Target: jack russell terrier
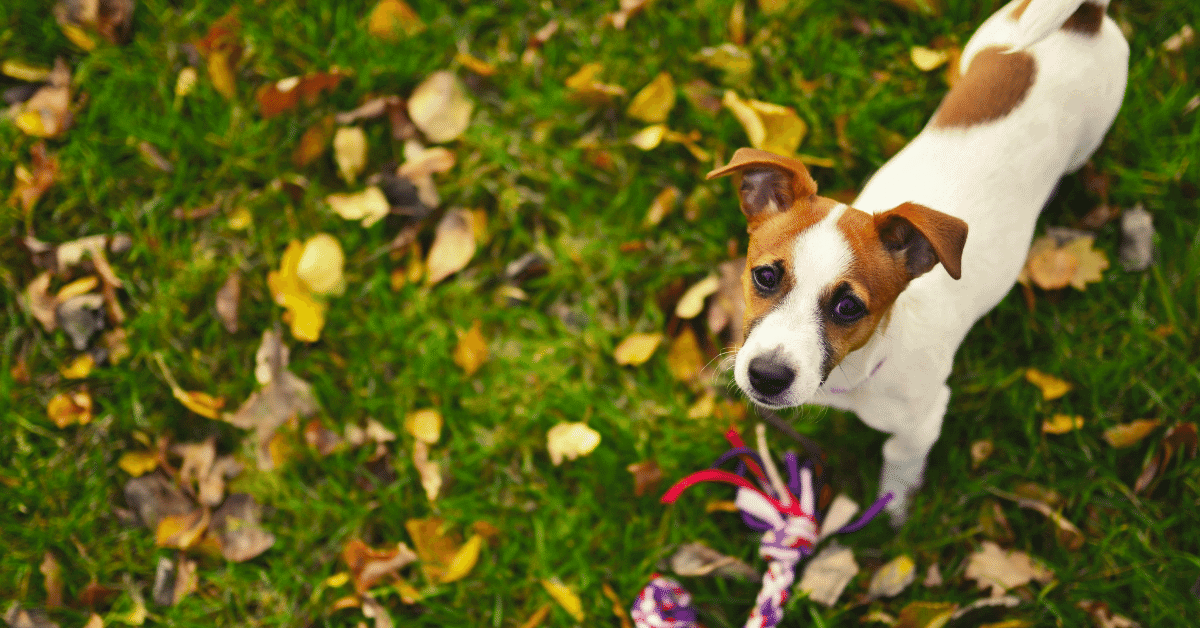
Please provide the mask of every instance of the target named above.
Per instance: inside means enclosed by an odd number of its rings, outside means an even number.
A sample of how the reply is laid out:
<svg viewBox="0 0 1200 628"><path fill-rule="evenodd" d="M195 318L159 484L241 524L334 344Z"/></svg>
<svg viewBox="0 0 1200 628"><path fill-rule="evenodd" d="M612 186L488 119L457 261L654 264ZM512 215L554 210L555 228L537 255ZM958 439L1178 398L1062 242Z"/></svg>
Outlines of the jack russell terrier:
<svg viewBox="0 0 1200 628"><path fill-rule="evenodd" d="M961 54L962 74L920 134L872 177L852 207L816 195L817 187L801 162L756 149L738 149L730 163L707 174L709 179L737 173L740 206L747 219L750 238L743 282L747 336L734 361L734 380L754 403L772 410L812 403L855 412L868 426L892 434L884 445L880 494L894 493L888 509L895 526L906 519L910 494L920 486L928 453L939 436L950 393L947 383L955 352L973 324L996 305L1012 287L1025 260L1037 218L1062 175L1080 169L1098 147L1120 108L1126 84L1129 48L1119 28L1105 12L1109 0L1014 0L988 19L971 38Z"/></svg>

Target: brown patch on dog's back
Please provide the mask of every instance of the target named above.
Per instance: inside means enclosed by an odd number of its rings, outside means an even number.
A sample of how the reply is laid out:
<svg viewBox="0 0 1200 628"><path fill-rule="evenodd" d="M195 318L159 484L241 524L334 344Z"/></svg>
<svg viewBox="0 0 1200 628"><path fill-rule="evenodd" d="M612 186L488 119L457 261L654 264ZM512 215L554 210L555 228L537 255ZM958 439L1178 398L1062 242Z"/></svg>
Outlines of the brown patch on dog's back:
<svg viewBox="0 0 1200 628"><path fill-rule="evenodd" d="M988 46L975 55L968 69L943 100L931 123L932 128L965 128L1000 119L1016 108L1024 99L1033 84L1036 71L1036 63L1032 55L1023 51L1009 53L1001 46Z"/></svg>
<svg viewBox="0 0 1200 628"><path fill-rule="evenodd" d="M1032 0L1022 0L1022 2L1010 13L1009 18L1014 21L1018 21L1028 7Z"/></svg>
<svg viewBox="0 0 1200 628"><path fill-rule="evenodd" d="M1061 30L1077 34L1089 36L1097 34L1102 27L1105 11L1103 6L1089 2L1084 2L1062 25Z"/></svg>

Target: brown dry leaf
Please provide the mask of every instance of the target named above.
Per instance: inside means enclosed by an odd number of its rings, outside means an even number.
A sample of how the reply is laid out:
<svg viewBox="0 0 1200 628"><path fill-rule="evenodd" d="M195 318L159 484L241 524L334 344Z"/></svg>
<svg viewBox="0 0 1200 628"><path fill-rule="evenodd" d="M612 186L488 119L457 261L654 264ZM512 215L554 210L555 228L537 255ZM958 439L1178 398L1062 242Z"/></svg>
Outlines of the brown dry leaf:
<svg viewBox="0 0 1200 628"><path fill-rule="evenodd" d="M427 518L425 519L410 519L405 522L405 527L412 541L423 572L430 581L437 582L441 579L451 561L460 549L460 537L449 532L444 521L438 518Z"/></svg>
<svg viewBox="0 0 1200 628"><path fill-rule="evenodd" d="M644 224L648 226L654 226L659 224L667 215L673 211L678 204L681 194L680 190L673 186L666 187L656 196L651 205L644 220Z"/></svg>
<svg viewBox="0 0 1200 628"><path fill-rule="evenodd" d="M892 628L939 628L947 624L959 606L955 603L943 602L914 601L907 604L901 609Z"/></svg>
<svg viewBox="0 0 1200 628"><path fill-rule="evenodd" d="M976 469L994 452L994 443L989 439L973 441L970 447L970 452L972 463L972 470Z"/></svg>
<svg viewBox="0 0 1200 628"><path fill-rule="evenodd" d="M1079 262L1074 256L1057 247L1056 241L1051 236L1044 236L1034 242L1030 250L1026 265L1022 272L1026 283L1030 280L1041 288L1050 290L1063 288L1069 285L1079 268Z"/></svg>
<svg viewBox="0 0 1200 628"><path fill-rule="evenodd" d="M343 548L341 558L346 564L352 576L356 592L363 593L370 589L386 577L397 576L397 571L418 560L418 555L404 543L400 542L394 548L372 549L359 539L351 539Z"/></svg>
<svg viewBox="0 0 1200 628"><path fill-rule="evenodd" d="M157 472L130 479L125 484L123 492L126 505L137 513L139 520L148 528L155 530L163 518L170 515L184 515L192 512L195 508L194 504L179 488L161 472Z"/></svg>
<svg viewBox="0 0 1200 628"><path fill-rule="evenodd" d="M437 226L434 239L426 263L428 283L435 284L466 267L476 251L476 239L474 231L474 222L469 211L460 208L447 212Z"/></svg>
<svg viewBox="0 0 1200 628"><path fill-rule="evenodd" d="M550 579L542 579L541 583L543 587L547 592L576 622L583 622L585 618L585 614L582 601L576 593L556 578Z"/></svg>
<svg viewBox="0 0 1200 628"><path fill-rule="evenodd" d="M677 381L690 382L701 374L705 364L705 358L694 332L690 327L683 327L683 331L672 340L668 349L667 360L668 368Z"/></svg>
<svg viewBox="0 0 1200 628"><path fill-rule="evenodd" d="M429 501L437 501L443 482L442 470L438 462L429 460L429 445L423 441L419 440L414 442L412 455L413 463L419 474L421 484Z"/></svg>
<svg viewBox="0 0 1200 628"><path fill-rule="evenodd" d="M1028 368L1025 372L1025 379L1039 388L1043 394L1043 399L1047 401L1057 399L1063 396L1074 387L1066 381L1033 368Z"/></svg>
<svg viewBox="0 0 1200 628"><path fill-rule="evenodd" d="M38 201L53 184L59 170L57 157L48 155L44 141L39 141L30 148L31 160L31 170L20 164L16 165L15 172L16 182L9 199L19 202L26 215L30 213Z"/></svg>
<svg viewBox="0 0 1200 628"><path fill-rule="evenodd" d="M255 430L255 440L259 446L259 467L266 469L273 468L274 464L265 448L278 428L293 416L308 418L319 409L310 384L293 374L287 367L286 348L282 341L281 334L272 330L263 332L263 339L258 351L266 355L270 379L261 389L251 394L235 413L224 413L223 419L239 428Z"/></svg>
<svg viewBox="0 0 1200 628"><path fill-rule="evenodd" d="M333 115L325 115L303 133L292 155L293 164L299 168L304 167L322 156L330 144L336 129L336 123Z"/></svg>
<svg viewBox="0 0 1200 628"><path fill-rule="evenodd" d="M969 557L964 577L977 581L981 589L991 589L991 596L999 596L1009 589L1023 585L1033 580L1043 584L1049 583L1053 578L1053 572L1034 560L1027 554L1016 550L1006 551L993 542L984 540L981 545L981 549Z"/></svg>
<svg viewBox="0 0 1200 628"><path fill-rule="evenodd" d="M92 412L93 405L91 397L86 388L82 388L74 392L66 393L60 393L51 398L47 406L47 413L49 417L60 429L72 425L85 425L91 422L93 417Z"/></svg>
<svg viewBox="0 0 1200 628"><path fill-rule="evenodd" d="M45 607L49 609L63 607L63 590L62 567L52 552L46 552L40 565L39 570L43 576L46 593Z"/></svg>
<svg viewBox="0 0 1200 628"><path fill-rule="evenodd" d="M676 93L675 84L670 74L664 71L659 73L656 77L633 97L627 109L628 115L636 119L649 124L653 124L665 122L676 101Z"/></svg>
<svg viewBox="0 0 1200 628"><path fill-rule="evenodd" d="M1075 605L1087 613L1095 624L1096 628L1140 628L1140 624L1124 616L1113 613L1106 602L1089 600L1081 600Z"/></svg>
<svg viewBox="0 0 1200 628"><path fill-rule="evenodd" d="M749 52L733 43L726 43L719 46L702 48L693 58L712 68L722 71L725 75L726 84L736 85L744 83L754 69L754 58Z"/></svg>
<svg viewBox="0 0 1200 628"><path fill-rule="evenodd" d="M363 227L369 228L389 214L390 210L390 205L381 189L375 186L371 186L358 193L346 194L330 194L325 199L335 213L347 220L361 220Z"/></svg>
<svg viewBox="0 0 1200 628"><path fill-rule="evenodd" d="M336 451L343 444L343 439L335 432L325 427L320 420L314 418L305 424L303 434L306 444L316 450L320 457L327 456Z"/></svg>
<svg viewBox="0 0 1200 628"><path fill-rule="evenodd" d="M665 338L662 333L635 333L625 338L614 350L614 358L619 365L637 366L646 362Z"/></svg>
<svg viewBox="0 0 1200 628"><path fill-rule="evenodd" d="M617 30L623 30L631 17L649 5L654 0L619 0L619 11L605 15L607 19Z"/></svg>
<svg viewBox="0 0 1200 628"><path fill-rule="evenodd" d="M626 468L633 475L634 481L634 490L635 496L642 496L649 492L656 491L659 484L664 476L661 468L654 459L629 464Z"/></svg>
<svg viewBox="0 0 1200 628"><path fill-rule="evenodd" d="M340 176L349 184L353 185L366 166L368 146L365 131L359 126L337 128L333 139L334 155Z"/></svg>
<svg viewBox="0 0 1200 628"><path fill-rule="evenodd" d="M211 25L205 37L195 42L196 49L205 57L207 71L215 89L228 100L235 99L237 90L235 70L242 56L241 25L236 7Z"/></svg>
<svg viewBox="0 0 1200 628"><path fill-rule="evenodd" d="M431 143L441 143L450 141L460 136L468 128L474 107L465 90L455 75L447 71L438 71L431 75L414 89L407 102L409 118Z"/></svg>
<svg viewBox="0 0 1200 628"><path fill-rule="evenodd" d="M946 50L937 50L921 46L915 46L910 49L910 57L913 64L920 70L924 72L928 72L938 68L950 60L950 53Z"/></svg>
<svg viewBox="0 0 1200 628"><path fill-rule="evenodd" d="M722 91L703 79L695 79L683 85L682 89L685 97L692 107L711 116L716 116L722 108Z"/></svg>
<svg viewBox="0 0 1200 628"><path fill-rule="evenodd" d="M70 87L71 73L65 62L60 58L56 58L54 68L49 75L47 84L43 86L28 100L17 106L15 113L15 125L27 135L44 138L55 138L61 136L71 124L72 118L69 107L71 98Z"/></svg>
<svg viewBox="0 0 1200 628"><path fill-rule="evenodd" d="M227 332L232 334L237 332L239 327L238 312L240 302L241 284L240 274L236 269L230 272L226 280L218 290L215 299L215 306L218 318Z"/></svg>
<svg viewBox="0 0 1200 628"><path fill-rule="evenodd" d="M416 12L406 3L401 0L381 0L371 11L367 20L367 31L372 37L389 42L398 40L402 35L411 37L425 30L425 25Z"/></svg>
<svg viewBox="0 0 1200 628"><path fill-rule="evenodd" d="M171 452L182 458L179 468L178 482L194 495L199 482L209 474L216 458L216 437L214 436L202 442L192 443L179 443L171 446Z"/></svg>
<svg viewBox="0 0 1200 628"><path fill-rule="evenodd" d="M1141 419L1107 428L1103 433L1103 437L1108 444L1115 448L1123 448L1132 446L1146 437L1160 425L1161 421L1154 419Z"/></svg>
<svg viewBox="0 0 1200 628"><path fill-rule="evenodd" d="M916 565L912 558L906 555L902 555L895 558L884 565L872 576L868 590L868 595L871 599L882 597L892 597L898 594L914 582L916 571Z"/></svg>
<svg viewBox="0 0 1200 628"><path fill-rule="evenodd" d="M703 311L705 300L711 295L717 292L720 287L720 279L715 275L709 275L690 287L680 299L675 308L675 315L682 319L693 319Z"/></svg>
<svg viewBox="0 0 1200 628"><path fill-rule="evenodd" d="M160 520L155 529L155 544L160 547L187 550L193 547L201 538L211 522L211 516L207 508L196 508L189 513L177 515L167 515Z"/></svg>
<svg viewBox="0 0 1200 628"><path fill-rule="evenodd" d="M275 539L274 535L260 527L261 509L252 496L244 493L235 493L230 495L212 516L211 530L219 542L221 554L227 560L233 562L243 562L253 559L273 546Z"/></svg>
<svg viewBox="0 0 1200 628"><path fill-rule="evenodd" d="M55 17L68 38L81 47L89 51L95 47L95 43L90 33L97 33L110 42L116 44L128 43L131 35L131 21L135 6L134 0L60 0L54 8Z"/></svg>
<svg viewBox="0 0 1200 628"><path fill-rule="evenodd" d="M435 444L439 441L444 417L436 409L428 408L411 412L406 416L404 424L405 430L415 438L428 444Z"/></svg>
<svg viewBox="0 0 1200 628"><path fill-rule="evenodd" d="M601 440L601 435L595 430L581 422L560 422L547 431L547 449L553 465L558 466L565 460L574 460L579 457L588 455L597 447Z"/></svg>
<svg viewBox="0 0 1200 628"><path fill-rule="evenodd" d="M302 102L306 104L315 104L320 94L325 91L332 91L348 74L335 67L328 72L316 72L301 76L288 77L262 86L256 91L256 99L259 105L260 113L264 119L270 119L293 109Z"/></svg>
<svg viewBox="0 0 1200 628"><path fill-rule="evenodd" d="M1172 458L1176 450L1184 451L1188 457L1194 459L1200 446L1196 424L1191 422L1177 424L1169 429L1162 439L1159 448L1153 457L1146 464L1136 481L1134 487L1135 493L1139 493L1147 489Z"/></svg>
<svg viewBox="0 0 1200 628"><path fill-rule="evenodd" d="M601 82L598 77L603 70L603 65L596 62L583 65L576 73L566 79L565 84L570 92L570 98L588 105L598 105L606 103L616 96L622 96L627 92L620 86Z"/></svg>
<svg viewBox="0 0 1200 628"><path fill-rule="evenodd" d="M1082 428L1084 421L1083 416L1074 416L1063 414L1055 414L1050 418L1043 421L1042 428L1042 433L1053 434L1064 434Z"/></svg>
<svg viewBox="0 0 1200 628"><path fill-rule="evenodd" d="M724 555L700 543L683 543L668 560L669 565L672 571L681 576L717 576L729 578L758 579L758 574L750 565L734 557Z"/></svg>
<svg viewBox="0 0 1200 628"><path fill-rule="evenodd" d="M1070 280L1070 285L1078 290L1085 290L1088 283L1099 282L1102 278L1102 273L1110 266L1109 262L1103 252L1093 248L1094 236L1083 236L1072 241L1064 247L1063 251L1073 256L1077 261L1077 268Z"/></svg>
<svg viewBox="0 0 1200 628"><path fill-rule="evenodd" d="M1195 42L1196 37L1194 28L1189 24L1185 24L1178 32L1168 38L1162 45L1163 49L1168 52L1175 53L1179 52L1184 47L1190 45Z"/></svg>

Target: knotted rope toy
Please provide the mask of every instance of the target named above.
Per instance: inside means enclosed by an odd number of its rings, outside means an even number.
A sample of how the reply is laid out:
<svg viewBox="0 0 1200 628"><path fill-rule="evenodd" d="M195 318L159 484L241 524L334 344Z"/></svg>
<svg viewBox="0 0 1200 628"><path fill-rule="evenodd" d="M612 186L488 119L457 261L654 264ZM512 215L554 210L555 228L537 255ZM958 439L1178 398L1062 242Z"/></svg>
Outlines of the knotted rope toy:
<svg viewBox="0 0 1200 628"><path fill-rule="evenodd" d="M812 467L808 464L801 466L795 453L789 451L784 455L789 480L784 482L766 446L765 427L760 423L756 430L757 450L746 447L737 431L732 428L725 434L733 448L721 456L710 469L688 475L672 486L662 498L662 503L673 503L684 490L700 482L725 482L738 487L735 503L746 525L762 533L759 554L768 561L762 585L745 628L767 628L775 626L782 620L784 606L789 596L799 561L811 554L820 534ZM637 628L697 628L697 613L691 606L691 597L676 580L655 574L636 600L631 610L631 615ZM833 533L853 532L863 527L881 511L892 498L890 493L880 498L856 521L840 528ZM715 468L735 458L739 460L736 474ZM747 470L758 480L757 485L745 477Z"/></svg>

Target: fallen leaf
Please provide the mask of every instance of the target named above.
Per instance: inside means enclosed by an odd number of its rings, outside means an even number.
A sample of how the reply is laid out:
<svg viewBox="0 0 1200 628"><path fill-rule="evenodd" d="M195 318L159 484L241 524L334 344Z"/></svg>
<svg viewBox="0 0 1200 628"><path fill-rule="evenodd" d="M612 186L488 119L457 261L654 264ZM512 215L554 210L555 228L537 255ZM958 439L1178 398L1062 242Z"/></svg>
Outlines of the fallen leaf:
<svg viewBox="0 0 1200 628"><path fill-rule="evenodd" d="M1076 239L1067 244L1063 250L1077 259L1077 268L1070 281L1070 285L1078 290L1085 290L1088 283L1099 282L1102 278L1102 272L1108 268L1110 264L1103 252L1093 248L1094 236L1085 236Z"/></svg>
<svg viewBox="0 0 1200 628"><path fill-rule="evenodd" d="M385 577L397 575L399 570L418 560L417 554L404 543L397 543L395 548L372 549L359 539L352 539L342 548L341 557L346 564L353 578L356 592L361 594L372 588Z"/></svg>
<svg viewBox="0 0 1200 628"><path fill-rule="evenodd" d="M59 624L50 620L44 611L40 609L22 607L18 602L13 602L8 608L4 615L4 619L10 628L60 628Z"/></svg>
<svg viewBox="0 0 1200 628"><path fill-rule="evenodd" d="M448 565L460 549L460 536L449 533L443 520L436 518L410 519L405 522L405 527L408 532L420 561L420 567L427 578L434 582L440 581Z"/></svg>
<svg viewBox="0 0 1200 628"><path fill-rule="evenodd" d="M341 246L337 239L326 233L319 233L305 242L297 264L296 277L312 292L319 295L342 295L346 287L344 272L345 257Z"/></svg>
<svg viewBox="0 0 1200 628"><path fill-rule="evenodd" d="M754 67L754 58L749 52L733 43L726 43L719 46L702 48L693 58L709 67L722 71L725 76L725 84L736 85L744 83L750 75Z"/></svg>
<svg viewBox="0 0 1200 628"><path fill-rule="evenodd" d="M1061 379L1032 368L1028 368L1025 372L1025 379L1036 386L1042 391L1043 399L1047 401L1057 399L1063 396L1072 389L1072 385Z"/></svg>
<svg viewBox="0 0 1200 628"><path fill-rule="evenodd" d="M1139 624L1124 616L1115 614L1111 610L1106 602L1095 601L1091 600L1081 600L1075 604L1079 608L1085 611L1093 620L1097 628L1139 628Z"/></svg>
<svg viewBox="0 0 1200 628"><path fill-rule="evenodd" d="M41 87L27 100L16 107L14 122L19 129L28 135L44 138L56 138L65 133L72 123L70 108L71 95L70 91L71 73L65 62L60 58L56 58L54 67L49 76L47 83Z"/></svg>
<svg viewBox="0 0 1200 628"><path fill-rule="evenodd" d="M854 561L854 552L849 548L836 544L831 544L804 562L804 572L800 577L799 590L808 593L809 598L817 603L832 607L850 582L858 573L858 563Z"/></svg>
<svg viewBox="0 0 1200 628"><path fill-rule="evenodd" d="M87 377L95 366L95 361L91 354L86 353L76 357L70 364L60 368L60 374L66 379L83 379Z"/></svg>
<svg viewBox="0 0 1200 628"><path fill-rule="evenodd" d="M151 451L139 450L124 452L118 460L118 467L134 478L141 476L154 470L158 465L158 453Z"/></svg>
<svg viewBox="0 0 1200 628"><path fill-rule="evenodd" d="M915 46L910 49L910 57L914 65L920 70L924 72L928 72L937 68L946 63L950 58L950 54L945 50L936 50L921 46Z"/></svg>
<svg viewBox="0 0 1200 628"><path fill-rule="evenodd" d="M428 444L434 444L439 441L443 420L441 413L434 409L430 408L413 411L406 416L404 424L406 431L415 438Z"/></svg>
<svg viewBox="0 0 1200 628"><path fill-rule="evenodd" d="M588 455L597 447L601 440L601 436L598 432L581 422L560 422L547 431L547 449L554 466L558 466L565 460L574 460L579 457Z"/></svg>
<svg viewBox="0 0 1200 628"><path fill-rule="evenodd" d="M668 560L669 565L673 572L682 576L714 576L752 580L758 578L758 574L751 566L737 558L725 555L700 543L693 542L681 544Z"/></svg>
<svg viewBox="0 0 1200 628"><path fill-rule="evenodd" d="M1190 45L1195 42L1195 31L1190 24L1185 24L1179 31L1168 38L1162 45L1163 49L1169 52L1174 53L1178 52L1184 47Z"/></svg>
<svg viewBox="0 0 1200 628"><path fill-rule="evenodd" d="M305 424L303 433L306 444L316 450L319 456L328 456L337 450L343 444L343 439L335 432L325 427L320 420L314 418Z"/></svg>
<svg viewBox="0 0 1200 628"><path fill-rule="evenodd" d="M416 12L406 3L401 0L381 0L370 12L367 22L367 31L372 37L389 42L398 40L402 35L411 37L425 30L425 25Z"/></svg>
<svg viewBox="0 0 1200 628"><path fill-rule="evenodd" d="M585 618L582 601L576 593L556 578L550 579L542 579L541 584L550 596L577 622L583 622Z"/></svg>
<svg viewBox="0 0 1200 628"><path fill-rule="evenodd" d="M474 106L459 81L450 71L439 71L431 75L414 89L407 102L409 118L431 143L441 143L450 141L460 136L468 128Z"/></svg>
<svg viewBox="0 0 1200 628"><path fill-rule="evenodd" d="M606 19L618 30L623 30L632 16L639 12L654 0L619 0L619 11L605 15Z"/></svg>
<svg viewBox="0 0 1200 628"><path fill-rule="evenodd" d="M285 309L284 321L288 323L293 337L304 342L317 342L324 325L327 306L324 302L316 299L306 284L300 281L298 274L300 261L305 247L297 240L291 240L280 261L280 269L268 271L267 284L274 301Z"/></svg>
<svg viewBox="0 0 1200 628"><path fill-rule="evenodd" d="M97 33L113 44L125 44L130 40L132 16L135 8L135 0L60 0L54 8L55 16L64 31L73 30L67 34L74 41L78 38L88 36L86 31ZM95 46L93 41L90 48L85 44L80 46L88 50Z"/></svg>
<svg viewBox="0 0 1200 628"><path fill-rule="evenodd" d="M259 106L260 113L264 119L270 119L293 109L302 102L309 105L315 104L322 93L336 88L341 81L350 75L335 67L326 72L320 71L300 76L289 77L264 85L257 90L255 96Z"/></svg>
<svg viewBox="0 0 1200 628"><path fill-rule="evenodd" d="M1123 448L1132 446L1146 437L1160 425L1161 421L1156 419L1141 419L1126 423L1117 425L1106 429L1103 434L1104 440L1111 446L1115 448Z"/></svg>
<svg viewBox="0 0 1200 628"><path fill-rule="evenodd" d="M994 452L994 444L990 439L974 441L971 445L970 450L972 470L976 469Z"/></svg>
<svg viewBox="0 0 1200 628"><path fill-rule="evenodd" d="M606 103L616 96L622 96L627 92L620 86L601 82L598 77L603 70L603 64L593 62L584 65L575 73L566 79L565 84L570 92L569 97L574 100L590 105L598 105Z"/></svg>
<svg viewBox="0 0 1200 628"><path fill-rule="evenodd" d="M706 389L702 395L688 409L686 415L688 419L697 420L712 416L716 407L716 394L710 389Z"/></svg>
<svg viewBox="0 0 1200 628"><path fill-rule="evenodd" d="M194 511L194 504L178 487L175 483L167 479L162 471L132 478L125 483L123 493L126 505L135 511L143 525L152 530L156 530L164 517L175 515L184 515Z"/></svg>
<svg viewBox="0 0 1200 628"><path fill-rule="evenodd" d="M104 309L105 300L103 296L96 294L85 294L72 297L58 303L56 310L56 319L58 324L70 338L74 349L80 351L86 350L89 346L91 338L107 324Z"/></svg>
<svg viewBox="0 0 1200 628"><path fill-rule="evenodd" d="M676 98L675 84L670 74L664 71L659 73L654 79L633 97L627 109L628 115L640 121L652 124L665 122L670 111L674 106Z"/></svg>
<svg viewBox="0 0 1200 628"><path fill-rule="evenodd" d="M466 376L470 377L477 371L488 358L489 352L487 343L481 332L481 321L477 318L466 332L456 329L458 341L452 356L455 364L462 368Z"/></svg>
<svg viewBox="0 0 1200 628"><path fill-rule="evenodd" d="M50 419L61 429L75 424L84 425L90 423L93 417L92 412L93 405L91 397L85 387L74 392L66 393L60 393L51 398L47 406L47 413Z"/></svg>
<svg viewBox="0 0 1200 628"><path fill-rule="evenodd" d="M219 319L226 331L232 334L238 332L238 311L240 302L241 284L240 272L235 270L230 272L226 280L218 290L215 299L215 308Z"/></svg>
<svg viewBox="0 0 1200 628"><path fill-rule="evenodd" d="M426 263L428 283L435 284L466 267L476 251L476 241L471 213L464 209L456 209L446 213L438 224Z"/></svg>
<svg viewBox="0 0 1200 628"><path fill-rule="evenodd" d="M615 361L620 365L638 366L646 362L661 343L664 337L662 333L635 333L624 339L614 350Z"/></svg>
<svg viewBox="0 0 1200 628"><path fill-rule="evenodd" d="M892 628L941 628L948 623L958 607L956 603L942 602L915 601L907 603L900 611Z"/></svg>
<svg viewBox="0 0 1200 628"><path fill-rule="evenodd" d="M944 582L940 569L937 563L933 563L929 565L922 585L928 588L934 588L942 586Z"/></svg>
<svg viewBox="0 0 1200 628"><path fill-rule="evenodd" d="M912 558L906 555L900 555L884 565L872 576L868 590L868 596L872 598L887 597L892 597L898 594L910 585L915 579L916 565Z"/></svg>
<svg viewBox="0 0 1200 628"><path fill-rule="evenodd" d="M366 135L362 128L357 126L338 128L333 138L334 156L341 177L349 184L353 185L357 177L365 168L367 159L367 142Z"/></svg>
<svg viewBox="0 0 1200 628"><path fill-rule="evenodd" d="M632 136L629 140L631 144L644 151L650 151L657 147L663 140L669 128L664 124L657 124L646 127Z"/></svg>
<svg viewBox="0 0 1200 628"><path fill-rule="evenodd" d="M434 461L430 461L428 444L421 440L416 440L413 446L413 463L418 472L421 484L429 501L435 501L438 497L443 483L443 479L440 465Z"/></svg>
<svg viewBox="0 0 1200 628"><path fill-rule="evenodd" d="M335 119L333 115L326 115L317 121L303 133L292 155L293 164L299 168L304 167L321 157L329 146L336 130ZM327 196L327 202L333 203Z"/></svg>
<svg viewBox="0 0 1200 628"><path fill-rule="evenodd" d="M680 299L675 308L675 315L682 319L691 319L700 314L703 310L705 299L717 292L720 287L720 279L715 275L709 275L690 287Z"/></svg>
<svg viewBox="0 0 1200 628"><path fill-rule="evenodd" d="M16 183L9 198L19 200L24 213L28 216L38 201L53 184L59 172L57 156L48 155L44 141L37 141L30 149L32 171L19 164L15 169Z"/></svg>
<svg viewBox="0 0 1200 628"><path fill-rule="evenodd" d="M198 73L195 68L186 65L179 73L177 77L174 92L177 98L182 98L188 95L193 91L198 80Z"/></svg>
<svg viewBox="0 0 1200 628"><path fill-rule="evenodd" d="M675 379L684 382L692 381L700 375L704 367L706 360L700 348L695 334L690 327L684 327L682 332L677 335L671 342L668 348L667 361L668 368Z"/></svg>
<svg viewBox="0 0 1200 628"><path fill-rule="evenodd" d="M742 125L752 146L764 150L788 156L793 156L807 132L807 125L795 112L792 108L755 100L742 100L733 90L727 90L722 101L724 106L730 110Z"/></svg>
<svg viewBox="0 0 1200 628"><path fill-rule="evenodd" d="M1048 236L1044 236L1034 242L1030 250L1026 265L1022 272L1027 281L1031 280L1041 288L1049 290L1059 289L1067 286L1078 270L1079 262L1074 256L1058 247L1055 240Z"/></svg>
<svg viewBox="0 0 1200 628"><path fill-rule="evenodd" d="M612 612L620 624L620 628L635 628L629 618L627 610L629 606L621 601L616 592L606 581L602 585L602 591L605 596L612 604Z"/></svg>
<svg viewBox="0 0 1200 628"><path fill-rule="evenodd" d="M347 220L361 220L363 227L369 228L388 215L390 208L387 198L381 189L375 186L371 186L358 193L346 194L329 194L325 199L335 213Z"/></svg>
<svg viewBox="0 0 1200 628"><path fill-rule="evenodd" d="M235 493L228 496L219 509L213 513L211 528L219 541L222 556L227 560L233 562L243 562L253 559L272 547L276 540L274 535L260 526L261 509L252 496L244 493Z"/></svg>
<svg viewBox="0 0 1200 628"><path fill-rule="evenodd" d="M206 508L196 508L187 514L173 515L167 515L161 519L155 529L155 544L160 547L184 550L191 549L200 539L208 528L212 517Z"/></svg>
<svg viewBox="0 0 1200 628"><path fill-rule="evenodd" d="M1196 423L1186 422L1177 424L1168 430L1162 439L1158 449L1153 457L1147 461L1134 486L1135 493L1139 493L1147 489L1162 470L1173 457L1176 450L1184 451L1186 456L1192 459L1196 457L1200 441L1198 437Z"/></svg>
<svg viewBox="0 0 1200 628"><path fill-rule="evenodd" d="M663 473L661 468L655 460L647 460L628 465L626 468L634 476L634 492L635 496L642 496L649 492L655 492L663 477Z"/></svg>
<svg viewBox="0 0 1200 628"><path fill-rule="evenodd" d="M23 61L16 59L5 59L0 64L0 74L22 81L32 83L38 83L46 81L49 78L51 70L49 67Z"/></svg>
<svg viewBox="0 0 1200 628"><path fill-rule="evenodd" d="M673 186L669 186L661 191L654 199L647 213L644 223L649 226L658 225L677 205L679 201L681 193L679 189Z"/></svg>
<svg viewBox="0 0 1200 628"><path fill-rule="evenodd" d="M1049 419L1044 420L1042 426L1042 432L1050 434L1062 434L1082 428L1084 421L1083 416L1074 416L1063 414L1055 414Z"/></svg>
<svg viewBox="0 0 1200 628"><path fill-rule="evenodd" d="M1049 583L1053 578L1053 572L1030 558L1028 554L1016 550L1006 551L993 542L984 540L981 545L981 549L969 556L965 574L966 578L976 580L981 589L991 589L992 596L999 596L1009 589L1034 581L1044 584Z"/></svg>
<svg viewBox="0 0 1200 628"><path fill-rule="evenodd" d="M440 579L440 583L450 583L466 577L474 567L478 560L484 539L479 535L473 535L459 549L450 560Z"/></svg>

